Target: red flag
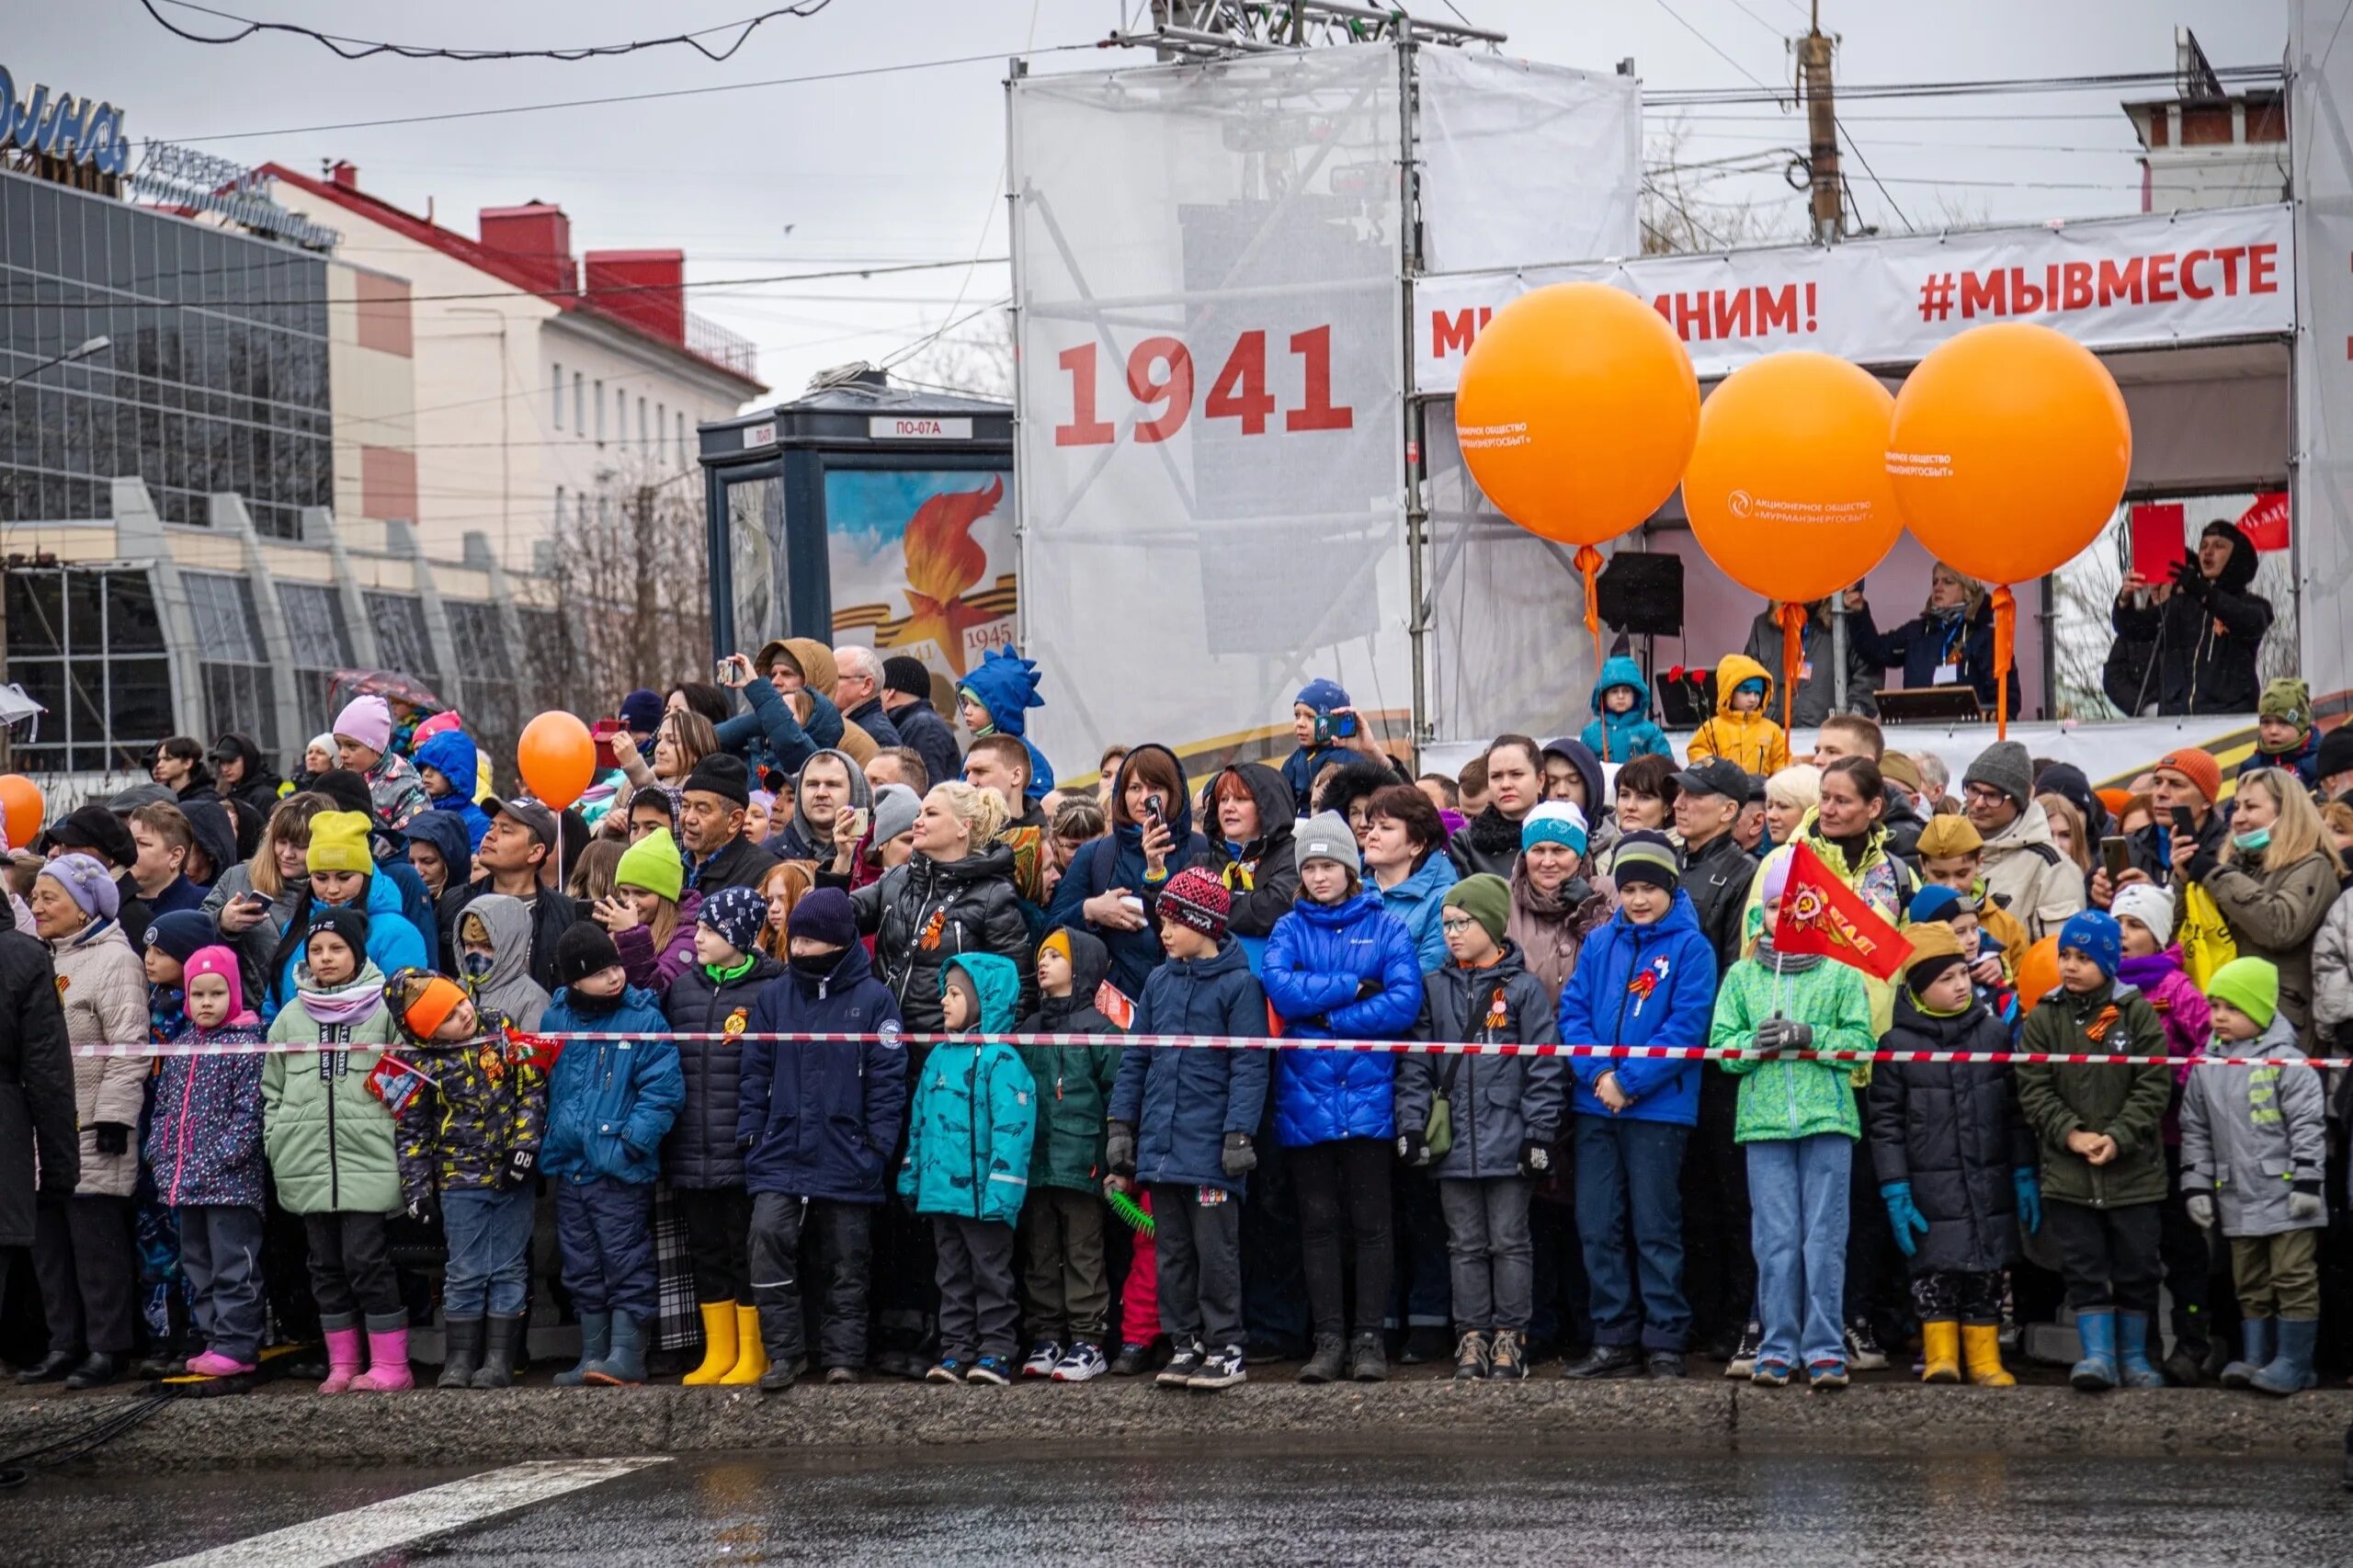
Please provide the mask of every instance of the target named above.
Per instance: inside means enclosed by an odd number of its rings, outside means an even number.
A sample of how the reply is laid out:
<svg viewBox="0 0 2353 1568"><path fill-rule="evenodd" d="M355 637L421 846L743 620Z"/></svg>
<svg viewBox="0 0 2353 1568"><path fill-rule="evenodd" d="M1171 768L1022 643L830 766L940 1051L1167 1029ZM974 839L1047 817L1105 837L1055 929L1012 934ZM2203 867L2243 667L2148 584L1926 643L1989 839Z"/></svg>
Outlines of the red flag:
<svg viewBox="0 0 2353 1568"><path fill-rule="evenodd" d="M563 1047L563 1042L529 1033L510 1026L505 1029L508 1059L516 1063L535 1069L543 1074L551 1073Z"/></svg>
<svg viewBox="0 0 2353 1568"><path fill-rule="evenodd" d="M1773 937L1775 951L1787 954L1822 954L1885 981L1893 981L1911 953L1910 945L1857 893L1841 882L1802 839L1792 839L1790 868Z"/></svg>

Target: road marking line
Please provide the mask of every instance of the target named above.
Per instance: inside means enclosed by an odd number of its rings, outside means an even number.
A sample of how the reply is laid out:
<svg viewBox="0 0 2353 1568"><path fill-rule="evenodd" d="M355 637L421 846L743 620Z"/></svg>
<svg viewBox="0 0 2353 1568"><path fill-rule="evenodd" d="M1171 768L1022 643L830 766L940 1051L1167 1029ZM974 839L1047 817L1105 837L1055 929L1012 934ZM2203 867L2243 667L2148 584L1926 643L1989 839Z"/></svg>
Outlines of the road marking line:
<svg viewBox="0 0 2353 1568"><path fill-rule="evenodd" d="M321 1568L380 1555L667 1461L667 1455L635 1458L525 1462L268 1532L225 1546L170 1560L153 1568Z"/></svg>

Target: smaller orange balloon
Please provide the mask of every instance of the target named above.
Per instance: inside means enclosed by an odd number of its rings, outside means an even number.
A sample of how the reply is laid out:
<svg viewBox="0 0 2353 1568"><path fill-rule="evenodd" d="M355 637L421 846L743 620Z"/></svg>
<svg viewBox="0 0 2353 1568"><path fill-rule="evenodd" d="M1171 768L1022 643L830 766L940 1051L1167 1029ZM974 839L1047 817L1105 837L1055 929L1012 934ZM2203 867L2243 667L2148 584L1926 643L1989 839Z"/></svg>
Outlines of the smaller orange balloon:
<svg viewBox="0 0 2353 1568"><path fill-rule="evenodd" d="M2059 937L2054 934L2035 942L2020 960L2016 976L2017 992L2021 1014L2029 1012L2046 995L2061 984L2058 962Z"/></svg>
<svg viewBox="0 0 2353 1568"><path fill-rule="evenodd" d="M559 710L538 714L524 729L518 741L517 762L520 776L535 801L560 812L575 802L595 778L597 747L589 728L576 716Z"/></svg>
<svg viewBox="0 0 2353 1568"><path fill-rule="evenodd" d="M45 822L45 800L39 787L22 774L0 775L0 817L4 817L7 846L17 849L28 849Z"/></svg>

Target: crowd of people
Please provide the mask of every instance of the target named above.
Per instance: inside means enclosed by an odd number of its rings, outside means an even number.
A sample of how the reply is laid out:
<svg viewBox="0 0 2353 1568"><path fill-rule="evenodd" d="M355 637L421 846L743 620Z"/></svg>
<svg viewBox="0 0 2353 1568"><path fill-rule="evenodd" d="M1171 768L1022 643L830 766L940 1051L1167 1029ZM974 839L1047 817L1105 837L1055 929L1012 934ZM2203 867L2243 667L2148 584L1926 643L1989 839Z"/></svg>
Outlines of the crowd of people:
<svg viewBox="0 0 2353 1568"><path fill-rule="evenodd" d="M2345 1074L2302 1065L2353 1030L2353 729L2322 734L2299 682L2264 689L2256 748L2228 790L2216 756L2179 748L2122 790L1999 741L1965 762L1892 750L1870 718L1824 713L1810 756L1794 757L1765 664L1735 653L1716 671L1717 710L1677 749L1632 660L1605 664L1580 737L1498 736L1456 775L1410 774L1328 678L1299 692L1289 756L1194 776L1165 744L1113 747L1093 789L1063 789L1025 731L1041 672L1006 649L955 686L951 723L919 661L793 638L727 662L724 683L629 692L599 730L613 765L577 803L500 794L460 719L356 698L281 784L247 737L164 742L150 783L66 812L7 868L16 930L0 936L0 1292L28 1251L41 1308L18 1379L88 1389L131 1375L241 1380L278 1346L327 1393L411 1387L410 1328L439 1322L441 1388L502 1388L518 1375L533 1315L576 1323L582 1349L556 1384L790 1385L889 1374L965 1381L1138 1376L1211 1391L1287 1358L1305 1384L1385 1379L1392 1356L1472 1379L1684 1377L1696 1353L1759 1385L1834 1389L1895 1358L1927 1381L2008 1385L2004 1358L2025 1324L2072 1322L2082 1390L2211 1382L2288 1395L2318 1381L2321 1319L2346 1311ZM1893 978L1775 944L1802 846L1909 946ZM1953 605L1874 645L1970 668L1967 594ZM1724 1059L1346 1049L1396 1042L1731 1049ZM1914 1051L2120 1054L2128 1062L1831 1060L1878 1044Z"/></svg>

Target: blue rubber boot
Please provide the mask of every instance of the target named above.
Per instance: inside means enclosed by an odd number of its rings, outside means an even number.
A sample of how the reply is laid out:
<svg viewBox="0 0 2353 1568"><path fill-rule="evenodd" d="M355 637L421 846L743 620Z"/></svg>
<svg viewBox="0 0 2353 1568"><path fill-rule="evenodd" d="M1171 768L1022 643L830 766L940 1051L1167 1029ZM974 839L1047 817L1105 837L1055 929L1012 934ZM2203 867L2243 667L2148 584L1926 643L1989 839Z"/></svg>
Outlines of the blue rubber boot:
<svg viewBox="0 0 2353 1568"><path fill-rule="evenodd" d="M2165 1386L2164 1376L2151 1363L2148 1354L2153 1318L2143 1313L2119 1313L2116 1319L2120 1342L2119 1363L2123 1386L2133 1389L2160 1389Z"/></svg>
<svg viewBox="0 0 2353 1568"><path fill-rule="evenodd" d="M2105 1392L2117 1388L2119 1378L2116 1358L2117 1315L2112 1310L2081 1312L2076 1324L2085 1356L2072 1369L2070 1381L2080 1392Z"/></svg>
<svg viewBox="0 0 2353 1568"><path fill-rule="evenodd" d="M645 1321L630 1312L619 1312L612 1313L609 1352L586 1368L587 1381L597 1384L634 1385L645 1382L644 1345Z"/></svg>
<svg viewBox="0 0 2353 1568"><path fill-rule="evenodd" d="M582 1312L579 1324L582 1344L581 1360L572 1368L554 1375L552 1384L562 1387L577 1387L585 1384L590 1368L608 1352L611 1337L612 1313L601 1312Z"/></svg>
<svg viewBox="0 0 2353 1568"><path fill-rule="evenodd" d="M2281 1319L2277 1323L2278 1354L2275 1359L2254 1374L2250 1385L2260 1392L2283 1396L2318 1386L2314 1364L2318 1323L2313 1319Z"/></svg>
<svg viewBox="0 0 2353 1568"><path fill-rule="evenodd" d="M2256 1374L2270 1363L2276 1352L2275 1320L2268 1317L2243 1319L2241 1325L2242 1355L2225 1366L2219 1377L2223 1388L2243 1390L2250 1388Z"/></svg>

